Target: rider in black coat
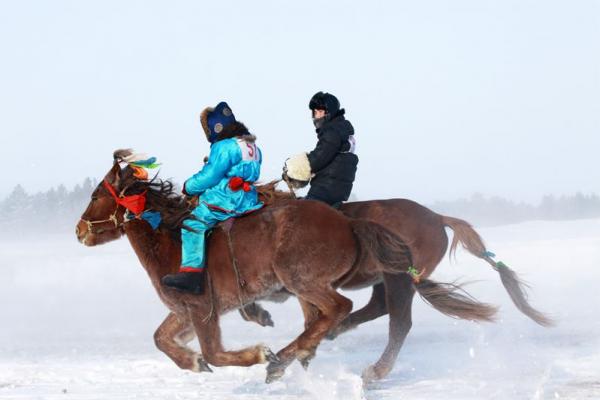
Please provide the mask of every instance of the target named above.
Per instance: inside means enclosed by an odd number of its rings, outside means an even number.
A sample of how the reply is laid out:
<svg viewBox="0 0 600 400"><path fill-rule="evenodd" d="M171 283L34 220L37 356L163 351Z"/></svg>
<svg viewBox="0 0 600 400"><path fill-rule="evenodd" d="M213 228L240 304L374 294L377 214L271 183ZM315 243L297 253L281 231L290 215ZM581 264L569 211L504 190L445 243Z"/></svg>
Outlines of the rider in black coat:
<svg viewBox="0 0 600 400"><path fill-rule="evenodd" d="M358 157L354 152L355 148L354 131L353 127L349 121L344 118L345 110L340 108L340 103L336 97L328 93L318 92L311 99L309 107L312 111L318 139L318 143L313 151L307 155L313 177L310 183L310 189L306 198L320 200L332 205L336 205L348 199L352 189L358 162Z"/></svg>

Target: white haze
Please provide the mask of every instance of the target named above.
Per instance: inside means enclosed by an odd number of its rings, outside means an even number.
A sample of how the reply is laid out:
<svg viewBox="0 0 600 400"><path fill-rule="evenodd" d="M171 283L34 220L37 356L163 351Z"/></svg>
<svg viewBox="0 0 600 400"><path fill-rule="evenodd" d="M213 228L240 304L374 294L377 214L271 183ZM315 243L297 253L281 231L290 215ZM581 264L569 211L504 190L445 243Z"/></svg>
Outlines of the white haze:
<svg viewBox="0 0 600 400"><path fill-rule="evenodd" d="M286 157L313 147L315 140L307 108L308 98L319 89L337 93L356 128L360 163L355 192L360 198L407 197L424 203L469 196L474 192L536 202L544 195L600 192L597 156L600 122L600 4L596 1L445 0L405 1L202 2L110 1L96 2L58 1L4 2L0 16L0 158L5 166L0 189L1 198L20 182L30 193L63 183L70 187L85 177L101 177L110 164L113 149L130 146L160 158L163 175L181 182L198 169L208 149L196 117L202 108L224 99L259 138L265 157L263 180L277 178Z"/></svg>
<svg viewBox="0 0 600 400"><path fill-rule="evenodd" d="M196 374L180 370L154 346L152 334L167 313L126 240L88 249L76 242L74 235L49 237L35 244L8 240L1 242L0 297L0 399L142 399L146 400L235 398L240 399L445 399L592 399L600 397L600 326L597 309L597 283L600 276L600 219L569 222L534 222L479 230L492 250L532 285L532 304L556 317L557 327L547 329L539 327L518 312L507 297L495 272L485 263L461 251L455 264L444 260L432 277L440 281L477 280L467 290L480 300L501 306L498 324L479 324L447 318L415 298L412 329L389 378L363 389L359 373L378 358L386 344L387 316L366 324L332 342L323 342L307 373L296 362L282 380L270 385L264 384L265 366L215 368L214 374ZM236 312L225 316L223 324L224 343L231 349L262 342L278 351L302 331L302 314L296 299L281 305L262 303L273 313L275 328L262 328L244 321ZM370 290L348 293L359 307L367 301Z"/></svg>
<svg viewBox="0 0 600 400"><path fill-rule="evenodd" d="M24 1L2 2L0 12L0 158L3 162L0 201L19 183L31 194L64 184L70 188L87 177L100 179L111 165L112 150L128 146L160 158L162 176L180 183L199 168L208 149L197 117L201 108L227 99L239 119L258 135L265 158L263 180L278 178L285 158L314 146L315 139L307 107L310 96L319 89L337 94L356 128L360 163L353 196L362 199L404 197L445 210L441 202L478 193L537 204L544 194L600 193L598 158L600 122L600 1L521 0L323 1L126 1ZM494 270L461 251L456 265L444 260L433 277L440 281L477 280L468 290L480 300L501 305L500 321L493 325L451 320L415 299L413 328L389 378L363 389L360 372L378 358L386 343L387 317L378 319L332 342L324 342L307 373L295 363L279 383L264 385L265 367L216 369L213 375L183 372L154 347L152 334L167 313L125 239L96 248L83 248L70 233L86 195L80 187L74 202L50 204L42 194L28 202L16 196L1 209L0 240L0 399L306 399L600 399L600 325L597 308L600 271L600 219L525 222L480 230L490 249L533 285L532 302L558 319L557 328L543 329L530 322L512 306ZM235 312L223 318L224 340L231 349L263 341L278 351L302 330L302 315L295 299L282 305L264 304L273 314L276 328L262 328L243 321ZM348 293L358 308L368 300L370 290ZM472 215L509 221L500 215L485 216L478 207Z"/></svg>

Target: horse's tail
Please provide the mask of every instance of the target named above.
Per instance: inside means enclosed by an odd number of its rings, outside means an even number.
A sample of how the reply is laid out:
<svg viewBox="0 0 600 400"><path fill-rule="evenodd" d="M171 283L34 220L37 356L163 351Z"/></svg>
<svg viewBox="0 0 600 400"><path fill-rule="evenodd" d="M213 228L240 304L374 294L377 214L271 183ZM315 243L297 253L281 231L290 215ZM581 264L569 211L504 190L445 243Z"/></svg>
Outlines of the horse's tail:
<svg viewBox="0 0 600 400"><path fill-rule="evenodd" d="M412 266L412 256L409 247L401 238L378 223L366 220L357 219L353 219L351 223L353 231L359 245L359 256L358 265L365 265L365 262L374 262L376 269L380 272L395 274L403 272L407 272L409 267Z"/></svg>
<svg viewBox="0 0 600 400"><path fill-rule="evenodd" d="M460 284L436 282L430 279L414 279L414 286L417 291L423 300L437 310L450 317L475 321L482 321L493 322L498 308L489 304L480 302L467 293Z"/></svg>
<svg viewBox="0 0 600 400"><path fill-rule="evenodd" d="M441 283L428 279L422 279L414 273L414 268L412 264L412 257L408 245L395 234L384 227L374 222L363 220L353 220L352 224L354 233L359 243L360 255L359 263L364 266L373 263L379 272L394 274L405 273L411 276L415 289L426 302L439 311L451 317L479 321L493 321L497 309L490 305L479 302L462 290L461 286L456 284Z"/></svg>
<svg viewBox="0 0 600 400"><path fill-rule="evenodd" d="M469 223L463 220L446 216L442 216L442 223L454 231L454 236L450 248L450 256L455 255L459 243L470 253L475 256L486 261L499 273L503 286L508 293L512 301L521 312L537 323L543 326L549 326L553 325L553 321L545 315L531 306L528 301L528 295L526 290L527 284L520 280L516 273L505 264L501 262L497 262L493 260L494 255L487 250L480 236Z"/></svg>

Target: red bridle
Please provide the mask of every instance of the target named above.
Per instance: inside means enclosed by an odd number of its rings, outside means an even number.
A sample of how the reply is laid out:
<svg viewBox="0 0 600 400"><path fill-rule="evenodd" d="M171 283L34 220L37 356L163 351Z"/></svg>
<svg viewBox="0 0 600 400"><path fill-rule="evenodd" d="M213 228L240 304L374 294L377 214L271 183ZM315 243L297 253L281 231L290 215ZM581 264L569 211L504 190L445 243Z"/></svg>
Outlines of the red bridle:
<svg viewBox="0 0 600 400"><path fill-rule="evenodd" d="M107 230L101 228L94 232L94 226L110 222L114 224L114 228L118 228L123 224L118 222L117 213L119 209L119 205L122 206L137 216L141 214L145 210L146 198L146 191L140 194L126 196L122 194L117 195L116 191L112 185L105 179L103 182L103 186L110 194L118 205L108 219L102 220L97 220L93 221L82 218L81 221L87 224L89 234L90 233L95 234L101 234Z"/></svg>
<svg viewBox="0 0 600 400"><path fill-rule="evenodd" d="M122 194L118 196L112 185L105 179L103 182L103 185L108 191L116 202L118 204L130 211L136 216L140 214L145 210L146 200L146 191L140 194L126 196Z"/></svg>

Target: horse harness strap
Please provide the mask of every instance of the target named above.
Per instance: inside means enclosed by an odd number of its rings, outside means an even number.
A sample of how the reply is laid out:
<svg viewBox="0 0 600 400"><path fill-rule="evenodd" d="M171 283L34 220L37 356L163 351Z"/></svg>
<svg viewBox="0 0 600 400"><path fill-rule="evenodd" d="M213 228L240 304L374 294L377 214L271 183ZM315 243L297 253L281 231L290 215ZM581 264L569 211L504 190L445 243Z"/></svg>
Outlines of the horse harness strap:
<svg viewBox="0 0 600 400"><path fill-rule="evenodd" d="M114 212L110 215L108 219L100 220L92 220L84 219L82 218L81 220L86 223L89 232L96 234L99 234L105 231L104 229L100 229L94 232L94 225L101 224L109 222L113 223L115 228L118 228L122 223L120 224L117 219L118 205Z"/></svg>
<svg viewBox="0 0 600 400"><path fill-rule="evenodd" d="M214 315L214 292L213 294L212 280L209 272L207 269L206 273L208 290L208 294L210 297L210 309L206 316L202 319L202 323L206 324Z"/></svg>
<svg viewBox="0 0 600 400"><path fill-rule="evenodd" d="M102 183L102 185L109 193L115 201L116 205L114 212L110 215L108 219L100 220L96 220L80 219L87 224L88 232L99 234L105 231L100 229L94 233L94 225L110 222L114 223L114 228L119 228L125 221L119 223L117 216L119 210L119 206L123 206L127 210L137 216L142 214L145 208L146 202L146 191L140 194L134 195L126 195L124 194L128 187L124 188L118 195L115 189L105 178Z"/></svg>
<svg viewBox="0 0 600 400"><path fill-rule="evenodd" d="M222 223L220 226L227 238L227 242L231 260L232 267L234 271L235 276L238 289L237 293L241 312L243 316L246 320L251 320L244 309L244 302L242 296L242 290L246 285L246 281L242 278L240 274L236 256L234 251L232 233L231 233L233 226L234 222L234 218L230 218Z"/></svg>

